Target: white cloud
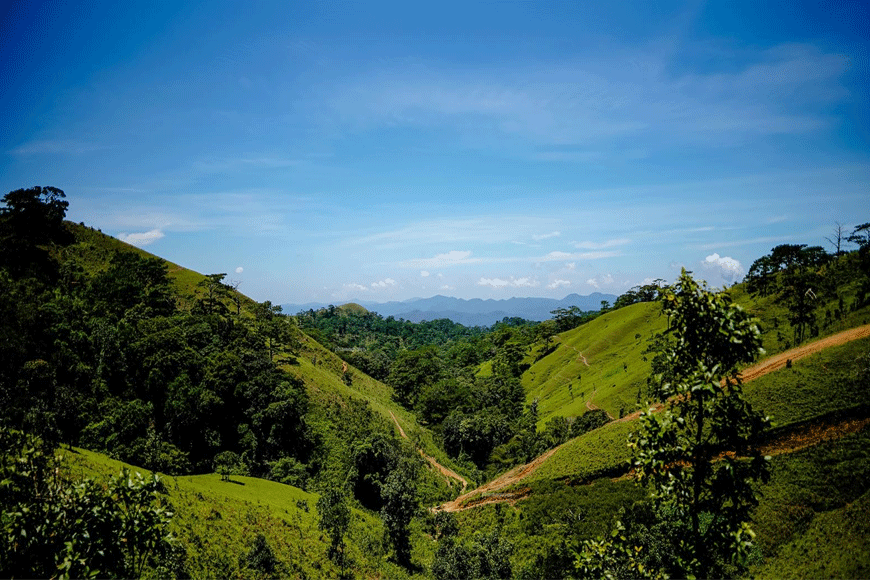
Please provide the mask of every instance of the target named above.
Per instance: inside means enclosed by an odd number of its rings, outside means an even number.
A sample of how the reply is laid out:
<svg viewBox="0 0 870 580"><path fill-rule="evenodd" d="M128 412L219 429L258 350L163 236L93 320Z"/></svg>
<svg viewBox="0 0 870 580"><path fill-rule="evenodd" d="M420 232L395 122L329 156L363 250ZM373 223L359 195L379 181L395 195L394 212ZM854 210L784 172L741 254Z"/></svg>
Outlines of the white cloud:
<svg viewBox="0 0 870 580"><path fill-rule="evenodd" d="M498 278L485 278L481 277L477 284L480 286L490 286L494 288L502 288L510 285L510 281Z"/></svg>
<svg viewBox="0 0 870 580"><path fill-rule="evenodd" d="M610 250L601 250L599 251L592 251L588 252L572 253L560 251L554 251L549 253L544 256L538 258L534 258L535 261L541 262L545 262L569 260L594 260L615 257L621 255L620 251ZM507 261L526 261L525 257L513 260L504 260ZM573 269L574 266L569 266L569 269Z"/></svg>
<svg viewBox="0 0 870 580"><path fill-rule="evenodd" d="M240 274L241 273L244 271L243 267L240 266L235 269L235 272Z"/></svg>
<svg viewBox="0 0 870 580"><path fill-rule="evenodd" d="M439 288L442 290L455 290L455 286L443 285Z"/></svg>
<svg viewBox="0 0 870 580"><path fill-rule="evenodd" d="M149 231L137 233L119 233L117 238L129 244L140 247L148 245L164 237L165 235L160 229L153 229Z"/></svg>
<svg viewBox="0 0 870 580"><path fill-rule="evenodd" d="M567 280L557 279L552 282L551 284L547 285L547 288L552 289L556 289L563 286L567 287L571 286L571 282Z"/></svg>
<svg viewBox="0 0 870 580"><path fill-rule="evenodd" d="M430 275L430 273L429 272L425 270L421 270L420 275L422 277L429 277Z"/></svg>
<svg viewBox="0 0 870 580"><path fill-rule="evenodd" d="M344 287L350 290L362 291L366 291L370 290L365 286L357 283L348 283L350 284L345 284Z"/></svg>
<svg viewBox="0 0 870 580"><path fill-rule="evenodd" d="M480 286L489 286L494 288L515 287L536 287L541 284L536 279L529 277L516 278L512 277L508 280L497 278L487 278L481 277L477 284Z"/></svg>
<svg viewBox="0 0 870 580"><path fill-rule="evenodd" d="M604 275L589 279L585 282L590 286L599 289L603 286L608 286L614 284L614 279L612 275L608 273Z"/></svg>
<svg viewBox="0 0 870 580"><path fill-rule="evenodd" d="M549 233L544 234L532 235L532 240L539 241L552 238L559 237L562 233L558 231L554 231Z"/></svg>
<svg viewBox="0 0 870 580"><path fill-rule="evenodd" d="M741 263L737 260L730 257L720 257L718 253L713 253L705 258L701 263L701 268L717 276L722 280L714 280L710 282L716 285L715 282L724 281L734 283L743 273L743 269Z"/></svg>
<svg viewBox="0 0 870 580"><path fill-rule="evenodd" d="M576 263L574 262L569 262L565 264L565 268L569 271L574 271L576 268Z"/></svg>
<svg viewBox="0 0 870 580"><path fill-rule="evenodd" d="M394 286L397 284L396 281L390 278L385 278L385 279L371 284L371 288L385 288Z"/></svg>
<svg viewBox="0 0 870 580"><path fill-rule="evenodd" d="M570 253L559 251L553 251L541 258L541 261L550 261L570 259L576 255Z"/></svg>
<svg viewBox="0 0 870 580"><path fill-rule="evenodd" d="M48 139L46 140L36 140L25 143L9 151L9 153L20 155L45 154L79 154L92 152L107 148L106 146L90 142L65 139Z"/></svg>
<svg viewBox="0 0 870 580"><path fill-rule="evenodd" d="M444 253L438 254L431 258L415 259L403 261L400 265L405 267L420 268L440 268L454 265L476 263L480 262L480 258L471 258L472 251L465 251L454 250Z"/></svg>
<svg viewBox="0 0 870 580"><path fill-rule="evenodd" d="M632 240L623 238L612 239L601 242L586 241L580 242L574 242L574 246L578 249L584 249L599 250L628 244Z"/></svg>

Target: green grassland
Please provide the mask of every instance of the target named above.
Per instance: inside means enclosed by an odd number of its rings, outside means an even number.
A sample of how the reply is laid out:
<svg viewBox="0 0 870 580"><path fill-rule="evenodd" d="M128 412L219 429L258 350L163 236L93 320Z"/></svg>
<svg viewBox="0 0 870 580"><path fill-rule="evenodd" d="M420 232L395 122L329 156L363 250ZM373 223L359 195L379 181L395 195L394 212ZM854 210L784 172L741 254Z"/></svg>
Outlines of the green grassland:
<svg viewBox="0 0 870 580"><path fill-rule="evenodd" d="M858 380L857 374L860 366L870 364L856 360L870 354L870 338L865 338L829 348L794 362L791 368L783 368L746 384L745 389L747 399L754 407L773 417L775 426L781 427L823 416L836 411L852 409L870 403L867 381ZM626 443L627 437L638 425L636 420L620 423L610 423L565 443L525 482L563 479L584 480L625 465L630 456Z"/></svg>
<svg viewBox="0 0 870 580"><path fill-rule="evenodd" d="M744 388L747 400L756 408L771 416L776 426L782 426L824 415L835 411L853 408L870 402L867 383L858 378L859 366L870 366L870 361L860 362L858 358L870 355L870 338L865 338L824 350L793 362L791 368L783 368L747 383Z"/></svg>
<svg viewBox="0 0 870 580"><path fill-rule="evenodd" d="M586 324L557 336L558 346L553 352L537 361L525 372L522 379L527 395L527 403L538 400L539 424L540 428L553 416L579 416L587 411L586 400L616 416L621 412L630 414L645 397L647 379L650 375L650 362L644 359L643 351L648 348L648 340L655 334L665 330L666 322L658 303L638 303L603 315ZM590 366L585 365L579 357L577 351L583 354Z"/></svg>
<svg viewBox="0 0 870 580"><path fill-rule="evenodd" d="M538 481L561 480L587 481L608 474L615 476L627 472L627 462L630 458L630 452L626 444L628 436L637 426L636 420L618 423L610 423L565 443L536 471L525 480L523 484Z"/></svg>
<svg viewBox="0 0 870 580"><path fill-rule="evenodd" d="M581 416L587 409L587 400L605 410L613 417L633 412L646 398L646 385L651 373L650 361L654 355L643 353L650 347L649 338L666 330L666 321L658 302L636 304L606 313L588 323L554 337L558 344L555 350L537 361L535 350L527 360L531 365L522 378L528 403L538 400L539 427L543 427L549 418L556 416ZM789 325L787 309L776 301L774 296L758 297L749 294L744 283L728 289L733 301L759 319L766 357L792 348L792 331ZM870 304L852 311L857 282L848 282L836 290L843 299L843 310L836 298L821 300L816 309L818 326L818 338L870 322ZM578 351L587 359L588 366L578 357Z"/></svg>
<svg viewBox="0 0 870 580"><path fill-rule="evenodd" d="M255 536L261 532L283 566L282 575L291 577L330 578L338 577L340 570L327 558L328 538L318 529L316 505L319 496L294 487L261 479L233 475L228 483L215 473L197 476L163 477L169 500L176 513L171 526L186 551L188 571L192 577L223 578L251 577L255 572L244 568L242 560L250 549ZM347 538L351 573L358 577L378 577L401 578L409 577L409 572L389 560L383 546L383 524L377 516L365 510L353 508L350 528ZM146 471L86 450L63 451L67 469L73 477L88 477L103 481L126 467L132 471ZM430 562L434 551L434 542L423 534L419 522L412 526L413 556L414 562Z"/></svg>
<svg viewBox="0 0 870 580"><path fill-rule="evenodd" d="M870 461L870 429L796 453L773 458L771 481L760 488L762 500L754 515L754 527L764 557L752 570L754 576L761 578L866 578L870 573Z"/></svg>
<svg viewBox="0 0 870 580"><path fill-rule="evenodd" d="M186 299L191 300L196 292L197 285L205 279L205 275L183 267L82 224L64 223L75 239L74 243L61 249L61 260L73 260L87 272L94 274L99 273L107 269L113 255L117 252L130 252L142 256L161 260L166 264L168 274L179 294ZM243 312L249 312L255 301L235 291L234 295L240 298Z"/></svg>
<svg viewBox="0 0 870 580"><path fill-rule="evenodd" d="M788 309L783 305L777 303L775 296L753 296L749 293L745 284L738 284L728 290L734 302L759 319L762 332L763 346L767 355L773 355L798 345L793 344L793 333L788 321ZM838 298L831 296L818 299L815 309L817 319L818 335L810 340L827 336L858 326L870 323L870 304L853 310L859 283L853 280L844 282L837 288L836 293L842 297L842 309ZM851 258L847 256L840 260Z"/></svg>

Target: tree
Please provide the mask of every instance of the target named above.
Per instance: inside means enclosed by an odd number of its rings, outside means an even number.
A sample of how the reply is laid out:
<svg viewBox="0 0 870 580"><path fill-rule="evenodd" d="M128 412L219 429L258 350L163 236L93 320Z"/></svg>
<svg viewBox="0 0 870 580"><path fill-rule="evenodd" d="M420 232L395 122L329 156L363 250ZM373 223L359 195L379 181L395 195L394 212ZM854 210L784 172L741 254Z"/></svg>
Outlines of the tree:
<svg viewBox="0 0 870 580"><path fill-rule="evenodd" d="M761 351L761 337L757 322L722 293L715 294L699 286L684 269L674 289L664 294L663 310L672 317L671 338L665 352L671 379L658 385L654 394L667 402L662 412L643 414L639 431L631 436L629 445L634 451L633 463L639 484L650 486L652 500L659 511L666 509L682 533L674 535L672 549L678 573L700 577L732 576L743 570L753 534L748 523L751 511L758 503L751 484L768 479L770 458L762 457L756 446L770 419L755 411L744 399L738 366L752 361Z"/></svg>
<svg viewBox="0 0 870 580"><path fill-rule="evenodd" d="M344 570L346 563L345 545L344 537L349 528L351 514L343 494L338 489L328 488L321 495L317 502L318 522L318 528L327 533L330 539L330 546L328 550L328 557Z"/></svg>
<svg viewBox="0 0 870 580"><path fill-rule="evenodd" d="M400 352L393 363L387 382L394 389L397 400L407 408L413 407L420 393L427 387L432 385L441 378L442 370L437 348L433 346L412 350L407 350Z"/></svg>
<svg viewBox="0 0 870 580"><path fill-rule="evenodd" d="M870 246L870 222L862 224L855 227L852 233L846 239L850 242L858 246L862 249Z"/></svg>
<svg viewBox="0 0 870 580"><path fill-rule="evenodd" d="M246 568L261 573L267 578L272 578L277 576L279 572L283 571L283 567L278 559L275 555L265 536L258 532L249 551L239 564Z"/></svg>
<svg viewBox="0 0 870 580"><path fill-rule="evenodd" d="M232 451L222 451L215 456L214 461L215 470L221 475L221 481L230 481L230 476L238 471L242 468L242 461L238 454Z"/></svg>
<svg viewBox="0 0 870 580"><path fill-rule="evenodd" d="M0 267L7 267L15 276L30 271L34 275L47 273L50 259L43 246L66 243L70 238L62 225L68 205L63 191L54 187L34 187L27 189L19 189L6 194L1 200L5 207L0 207Z"/></svg>
<svg viewBox="0 0 870 580"><path fill-rule="evenodd" d="M197 308L202 312L206 314L213 314L226 315L229 311L223 300L228 297L231 287L222 281L226 277L226 273L207 274L204 279L197 284L197 288L203 291L203 296L197 300Z"/></svg>
<svg viewBox="0 0 870 580"><path fill-rule="evenodd" d="M769 255L761 257L752 264L746 276L747 288L754 294L763 296L776 294L776 301L786 306L789 311L789 320L794 331L794 341L799 343L806 339L810 332L815 332L815 312L817 300L830 285L826 280L824 267L830 260L830 256L819 246L808 247L804 244L784 244L773 248Z"/></svg>
<svg viewBox="0 0 870 580"><path fill-rule="evenodd" d="M432 575L439 580L450 580L458 578L467 578L473 580L498 580L512 577L512 569L510 558L513 545L500 537L498 529L488 533L478 532L469 546L461 543L454 533L445 534L440 540L432 563Z"/></svg>
<svg viewBox="0 0 870 580"><path fill-rule="evenodd" d="M275 353L281 348L293 343L294 336L293 329L291 325L290 318L282 314L282 307L279 305L273 305L270 301L266 301L257 305L255 309L256 323L260 334L266 338L270 361L273 361Z"/></svg>
<svg viewBox="0 0 870 580"><path fill-rule="evenodd" d="M843 254L842 248L843 242L847 239L845 230L843 225L836 221L833 230L832 237L825 237L825 240L829 242L834 249L836 257Z"/></svg>
<svg viewBox="0 0 870 580"><path fill-rule="evenodd" d="M411 564L410 522L419 509L416 482L416 464L412 463L407 459L403 459L396 468L390 472L381 488L381 493L383 504L380 512L385 528L385 537L392 546L394 550L397 562L406 567Z"/></svg>
<svg viewBox="0 0 870 580"><path fill-rule="evenodd" d="M856 262L860 284L857 297L856 304L860 305L865 303L870 295L870 223L865 223L855 227L852 233L847 239L850 242L859 246L858 254Z"/></svg>

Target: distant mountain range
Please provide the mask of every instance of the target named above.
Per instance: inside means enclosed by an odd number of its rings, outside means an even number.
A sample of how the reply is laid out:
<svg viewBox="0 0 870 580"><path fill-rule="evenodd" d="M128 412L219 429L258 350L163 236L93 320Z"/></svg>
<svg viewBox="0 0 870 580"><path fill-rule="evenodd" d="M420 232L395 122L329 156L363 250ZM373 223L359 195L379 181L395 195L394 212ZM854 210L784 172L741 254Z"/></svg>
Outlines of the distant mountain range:
<svg viewBox="0 0 870 580"><path fill-rule="evenodd" d="M600 310L602 300L612 303L617 299L616 295L596 293L586 296L571 294L562 299L540 298L478 299L463 299L438 295L430 298L420 298L382 303L359 301L333 303L337 306L353 302L385 317L391 316L415 322L446 318L466 326L489 326L507 317L518 317L529 320L540 321L552 318L551 312L559 308L569 308L576 305L581 311ZM281 306L286 314L295 314L301 311L315 310L329 305L320 303L310 303L301 305L287 304Z"/></svg>

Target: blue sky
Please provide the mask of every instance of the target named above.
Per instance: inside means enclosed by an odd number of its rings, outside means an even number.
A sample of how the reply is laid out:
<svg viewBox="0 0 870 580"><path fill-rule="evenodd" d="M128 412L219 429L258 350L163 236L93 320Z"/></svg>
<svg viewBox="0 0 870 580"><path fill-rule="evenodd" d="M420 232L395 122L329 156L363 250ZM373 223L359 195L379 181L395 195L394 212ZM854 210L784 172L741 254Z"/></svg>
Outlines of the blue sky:
<svg viewBox="0 0 870 580"><path fill-rule="evenodd" d="M212 1L203 3L13 2L0 6L0 191L49 184L67 191L69 216L202 273L225 272L251 297L277 303L358 299L381 301L436 295L490 298L621 292L654 277L672 281L683 265L715 286L740 280L752 261L780 243L824 244L836 221L850 227L870 220L870 19L866 3L714 2L278 3Z"/></svg>

